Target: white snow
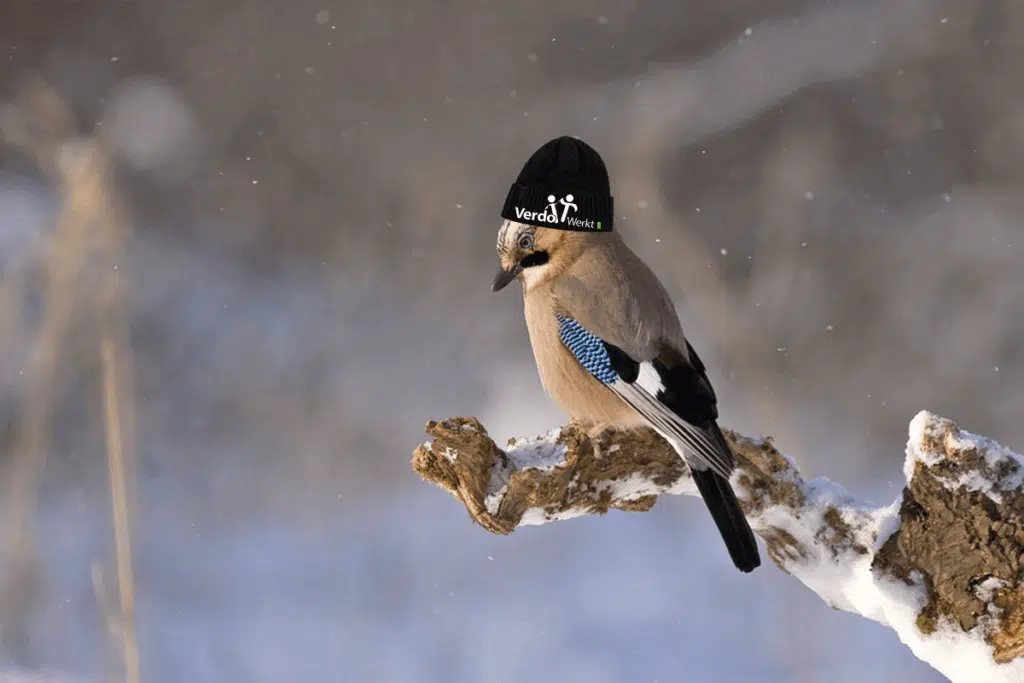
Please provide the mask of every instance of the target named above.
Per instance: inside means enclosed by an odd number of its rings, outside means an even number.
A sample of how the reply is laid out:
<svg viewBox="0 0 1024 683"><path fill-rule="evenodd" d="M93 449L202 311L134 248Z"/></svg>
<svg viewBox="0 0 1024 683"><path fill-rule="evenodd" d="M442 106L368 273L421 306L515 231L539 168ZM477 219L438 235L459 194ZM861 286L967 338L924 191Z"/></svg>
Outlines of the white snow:
<svg viewBox="0 0 1024 683"><path fill-rule="evenodd" d="M492 469L484 501L485 506L491 515L497 515L501 503L507 490L510 474L511 476L511 467L498 462Z"/></svg>
<svg viewBox="0 0 1024 683"><path fill-rule="evenodd" d="M1008 583L995 577L989 577L978 585L976 591L977 596L983 601L988 602L992 599L996 590L1006 587Z"/></svg>
<svg viewBox="0 0 1024 683"><path fill-rule="evenodd" d="M992 475L987 477L983 472L972 471L961 474L955 478L939 477L950 490L961 487L984 493L995 502L1001 502L1000 491L1018 490L1024 483L1024 458L991 440L960 429L958 434L948 433L943 438L946 448L955 451L975 450L982 455ZM945 449L929 450L926 443L933 442L943 434L942 420L928 411L920 411L911 422L907 458L904 465L904 476L909 481L918 462L928 467L935 464L945 456ZM1016 463L1016 469L999 479L995 474L999 465L1008 461Z"/></svg>
<svg viewBox="0 0 1024 683"><path fill-rule="evenodd" d="M495 479L495 473L499 468L495 468L492 475L484 501L485 506L489 514L493 515L497 515L502 501L507 490L507 479L503 485L500 479Z"/></svg>
<svg viewBox="0 0 1024 683"><path fill-rule="evenodd" d="M498 463L492 470L484 502L489 514L496 515L507 490L509 479L513 471L533 469L548 473L565 461L567 446L556 441L561 430L556 428L535 439L511 439L505 452L509 460L508 467ZM521 524L528 524L526 517L534 518L529 510ZM532 523L541 524L547 521L556 521L555 517Z"/></svg>
<svg viewBox="0 0 1024 683"><path fill-rule="evenodd" d="M520 522L519 526L536 526L558 521L562 521L582 516L586 514L586 510L581 508L575 508L559 512L551 513L541 508L531 508L526 510Z"/></svg>
<svg viewBox="0 0 1024 683"><path fill-rule="evenodd" d="M635 473L627 477L609 482L607 488L611 493L612 498L616 500L630 501L634 501L649 495L658 494L664 491L664 487L659 487L655 485L647 478Z"/></svg>
<svg viewBox="0 0 1024 683"><path fill-rule="evenodd" d="M795 549L788 559L787 567L795 576L832 606L843 610L860 613L876 621L880 620L871 599L870 555L856 552L854 546L872 549L886 539L877 540L881 528L892 526L885 523L898 512L898 505L880 510L873 510L859 504L841 487L823 478L806 483L807 507L796 513L789 507L778 505L767 508L762 514L750 521L754 529L770 527L788 532L809 557L801 557ZM834 507L844 522L849 526L851 537L846 545L829 546L821 545L820 540L834 540L816 537L830 528L823 520L830 507Z"/></svg>
<svg viewBox="0 0 1024 683"><path fill-rule="evenodd" d="M560 433L560 428L555 428L536 439L512 439L506 451L507 455L517 469L535 469L549 473L556 466L564 463L567 450L565 444L557 443L557 439Z"/></svg>
<svg viewBox="0 0 1024 683"><path fill-rule="evenodd" d="M810 514L803 510L799 516L784 506L771 507L751 522L754 528L771 527L788 531L801 547L810 552L810 557L791 556L786 564L790 573L834 607L862 615L894 630L901 641L917 656L955 683L1018 683L1024 680L1024 662L1019 660L1006 664L996 664L992 658L992 649L984 640L986 629L996 615L992 614L968 633L949 620L940 622L936 633L925 635L918 630L916 619L926 600L925 588L919 583L908 586L900 581L871 571L872 556L897 528L901 498L882 508L871 508L857 502L842 488L826 479L815 479L805 486ZM942 419L923 410L911 423L904 470L909 482L916 463L935 464L943 454L928 449L926 440L947 428ZM821 519L830 505L834 505L851 530L854 541L873 552L859 555L852 547L841 548L835 555L823 546L815 546L814 537L824 526ZM957 449L977 448L991 467L1008 458L1021 464L1021 457L993 442L961 430L958 436L947 436L947 444ZM948 486L966 486L997 498L997 492L1021 485L1019 473L998 482L981 476L961 477L948 482ZM983 601L999 584L995 580L982 583L975 591Z"/></svg>

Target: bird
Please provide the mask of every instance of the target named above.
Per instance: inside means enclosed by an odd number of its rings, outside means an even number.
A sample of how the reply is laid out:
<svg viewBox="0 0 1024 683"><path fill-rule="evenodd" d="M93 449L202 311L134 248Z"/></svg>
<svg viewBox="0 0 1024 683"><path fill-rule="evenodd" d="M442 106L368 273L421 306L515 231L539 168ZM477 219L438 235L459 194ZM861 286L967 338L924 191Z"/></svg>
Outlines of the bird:
<svg viewBox="0 0 1024 683"><path fill-rule="evenodd" d="M564 136L547 141L528 159L506 195L496 246L499 266L491 291L500 291L516 279L522 283L526 324L539 376L546 394L574 421L594 436L609 428L649 427L662 436L683 459L737 569L748 574L761 564L757 543L729 481L736 460L719 426L718 400L706 367L684 333L673 302L659 278L613 229L614 205L607 168L598 151L577 137Z"/></svg>

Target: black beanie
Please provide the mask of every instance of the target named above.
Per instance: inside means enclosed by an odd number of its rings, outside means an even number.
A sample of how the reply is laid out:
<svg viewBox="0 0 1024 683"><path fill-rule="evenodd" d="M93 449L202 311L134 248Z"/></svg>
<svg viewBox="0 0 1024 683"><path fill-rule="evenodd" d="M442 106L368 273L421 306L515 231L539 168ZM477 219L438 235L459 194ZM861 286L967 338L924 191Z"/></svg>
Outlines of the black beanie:
<svg viewBox="0 0 1024 683"><path fill-rule="evenodd" d="M611 232L613 220L613 201L606 167L598 152L579 139L564 136L549 141L537 150L526 163L508 193L501 215L505 219L536 226L573 231Z"/></svg>

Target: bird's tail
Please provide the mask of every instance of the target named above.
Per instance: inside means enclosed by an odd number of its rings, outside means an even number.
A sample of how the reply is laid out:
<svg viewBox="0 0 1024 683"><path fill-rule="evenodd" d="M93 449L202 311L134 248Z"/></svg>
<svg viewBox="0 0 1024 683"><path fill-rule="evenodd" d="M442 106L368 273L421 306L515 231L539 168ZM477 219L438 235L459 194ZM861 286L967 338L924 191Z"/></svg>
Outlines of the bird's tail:
<svg viewBox="0 0 1024 683"><path fill-rule="evenodd" d="M755 537L750 527L728 480L710 469L700 471L691 467L692 477L723 539L735 566L742 572L751 572L761 564L759 553ZM716 427L716 434L725 448L729 447Z"/></svg>

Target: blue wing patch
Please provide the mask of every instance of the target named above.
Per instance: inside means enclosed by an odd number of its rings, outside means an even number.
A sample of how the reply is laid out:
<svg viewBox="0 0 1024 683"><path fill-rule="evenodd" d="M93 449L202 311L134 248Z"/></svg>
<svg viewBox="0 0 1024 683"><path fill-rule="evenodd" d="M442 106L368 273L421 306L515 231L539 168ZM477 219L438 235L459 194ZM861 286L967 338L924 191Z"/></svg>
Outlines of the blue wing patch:
<svg viewBox="0 0 1024 683"><path fill-rule="evenodd" d="M637 362L612 345L608 345L574 319L556 313L562 343L591 375L608 387L645 419L652 428L668 440L688 464L701 470L709 468L728 480L734 466L730 450L716 441L708 430L689 423L665 403L665 378L656 365L649 361Z"/></svg>
<svg viewBox="0 0 1024 683"><path fill-rule="evenodd" d="M576 321L560 314L556 314L559 324L559 335L563 343L583 367L602 383L607 384L615 383L619 378L613 367L608 351L600 338L588 331Z"/></svg>

